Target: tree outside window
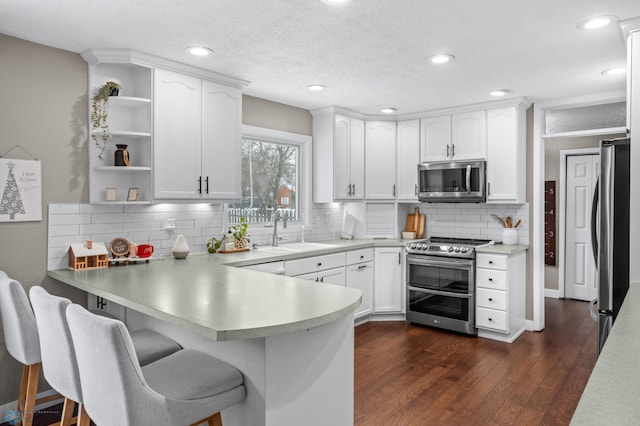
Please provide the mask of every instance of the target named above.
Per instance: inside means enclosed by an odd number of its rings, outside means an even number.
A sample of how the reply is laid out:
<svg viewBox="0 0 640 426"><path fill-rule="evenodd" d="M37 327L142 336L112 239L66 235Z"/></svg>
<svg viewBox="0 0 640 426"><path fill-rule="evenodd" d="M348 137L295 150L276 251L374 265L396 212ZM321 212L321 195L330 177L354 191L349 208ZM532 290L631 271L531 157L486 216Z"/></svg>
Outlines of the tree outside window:
<svg viewBox="0 0 640 426"><path fill-rule="evenodd" d="M274 211L281 207L288 220L298 220L298 210L297 192L299 185L298 171L299 159L299 148L295 145L255 139L244 138L242 142L242 202L230 205L229 212L229 223L237 223L240 217L245 217L249 223L271 222Z"/></svg>

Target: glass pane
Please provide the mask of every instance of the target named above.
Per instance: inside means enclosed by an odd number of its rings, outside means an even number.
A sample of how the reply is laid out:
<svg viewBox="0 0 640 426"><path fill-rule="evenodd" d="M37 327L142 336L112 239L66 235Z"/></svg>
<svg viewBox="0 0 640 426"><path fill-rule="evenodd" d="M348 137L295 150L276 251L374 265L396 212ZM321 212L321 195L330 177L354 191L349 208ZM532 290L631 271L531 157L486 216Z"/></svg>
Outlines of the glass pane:
<svg viewBox="0 0 640 426"><path fill-rule="evenodd" d="M295 145L251 139L242 139L242 199L240 203L230 204L229 209L229 223L237 223L241 217L245 217L249 223L271 222L273 213L278 207L282 209L288 220L298 220L298 192L299 182L298 178L299 148Z"/></svg>
<svg viewBox="0 0 640 426"><path fill-rule="evenodd" d="M421 185L421 189L426 192L467 192L466 183L466 169L460 168L454 168L452 169L444 169L424 170L420 172ZM469 191L476 192L480 191L480 170L476 167L472 167L470 175L470 187Z"/></svg>
<svg viewBox="0 0 640 426"><path fill-rule="evenodd" d="M545 134L551 134L578 131L619 127L626 127L626 101L613 103L546 111L545 118Z"/></svg>
<svg viewBox="0 0 640 426"><path fill-rule="evenodd" d="M451 297L439 295L426 294L414 291L409 291L409 309L414 312L433 315L448 318L465 321L469 321L469 302L467 299Z"/></svg>
<svg viewBox="0 0 640 426"><path fill-rule="evenodd" d="M459 269L447 268L439 266L424 266L411 264L409 271L409 283L413 286L427 289L442 290L460 293L467 293L469 289L469 271L464 269Z"/></svg>

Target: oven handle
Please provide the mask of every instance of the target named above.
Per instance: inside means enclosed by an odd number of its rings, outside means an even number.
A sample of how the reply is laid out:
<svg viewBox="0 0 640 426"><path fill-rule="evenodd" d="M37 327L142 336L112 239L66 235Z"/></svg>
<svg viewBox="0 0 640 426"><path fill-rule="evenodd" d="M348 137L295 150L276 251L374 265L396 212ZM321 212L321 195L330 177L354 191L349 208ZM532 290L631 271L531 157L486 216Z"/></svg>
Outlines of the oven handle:
<svg viewBox="0 0 640 426"><path fill-rule="evenodd" d="M464 260L457 259L437 260L432 257L424 258L428 256L415 256L407 255L407 264L416 264L424 266L436 266L453 268L460 267L473 268L473 260L469 260L463 259Z"/></svg>
<svg viewBox="0 0 640 426"><path fill-rule="evenodd" d="M443 291L429 289L425 289L407 285L407 289L413 291L421 293L428 294L438 295L458 298L469 299L472 297L472 293L454 293Z"/></svg>

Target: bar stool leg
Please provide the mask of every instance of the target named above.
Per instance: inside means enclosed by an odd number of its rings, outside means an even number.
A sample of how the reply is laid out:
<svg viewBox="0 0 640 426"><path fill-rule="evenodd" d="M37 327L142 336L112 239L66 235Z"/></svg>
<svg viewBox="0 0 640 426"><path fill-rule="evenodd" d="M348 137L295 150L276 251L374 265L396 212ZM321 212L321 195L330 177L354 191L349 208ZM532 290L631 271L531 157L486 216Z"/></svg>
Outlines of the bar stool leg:
<svg viewBox="0 0 640 426"><path fill-rule="evenodd" d="M209 425L207 426L222 426L222 421L220 412L218 412L211 417L209 421Z"/></svg>
<svg viewBox="0 0 640 426"><path fill-rule="evenodd" d="M38 382L41 365L42 364L39 363L27 366L28 371L26 388L24 398L24 404L23 411L21 411L22 419L22 424L25 426L32 426L34 414L36 399ZM21 393L22 389L23 385L21 385Z"/></svg>
<svg viewBox="0 0 640 426"><path fill-rule="evenodd" d="M70 398L65 398L64 400L62 413L60 425L63 426L70 426L73 421L73 412L76 404L75 401L68 399Z"/></svg>
<svg viewBox="0 0 640 426"><path fill-rule="evenodd" d="M77 426L90 426L91 420L83 404L79 404L77 420Z"/></svg>
<svg viewBox="0 0 640 426"><path fill-rule="evenodd" d="M23 371L20 388L18 402L18 411L23 414L25 405L27 388L29 376L29 366L23 364Z"/></svg>

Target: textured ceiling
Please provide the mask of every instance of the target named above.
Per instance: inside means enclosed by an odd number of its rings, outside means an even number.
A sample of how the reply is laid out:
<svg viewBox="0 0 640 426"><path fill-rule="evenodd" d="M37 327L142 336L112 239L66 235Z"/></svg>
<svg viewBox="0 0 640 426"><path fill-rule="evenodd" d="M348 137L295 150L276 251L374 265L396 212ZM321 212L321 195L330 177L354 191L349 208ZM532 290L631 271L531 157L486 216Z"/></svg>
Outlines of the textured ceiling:
<svg viewBox="0 0 640 426"><path fill-rule="evenodd" d="M596 15L613 15L622 20L640 16L640 3L636 0L356 0L337 7L318 0L0 0L0 32L39 43L77 52L90 48L130 48L250 81L246 94L309 109L335 105L366 114L377 114L382 106L394 106L403 114L492 100L488 93L492 89L507 88L512 96L526 96L536 101L625 90L625 76L605 77L600 74L604 69L626 65L626 48L620 31L616 24L590 32L575 28L580 21ZM196 44L206 45L215 51L214 55L204 58L189 57L184 48ZM428 56L443 52L455 55L455 62L437 67L428 61ZM329 87L321 92L310 92L305 87L315 82Z"/></svg>

